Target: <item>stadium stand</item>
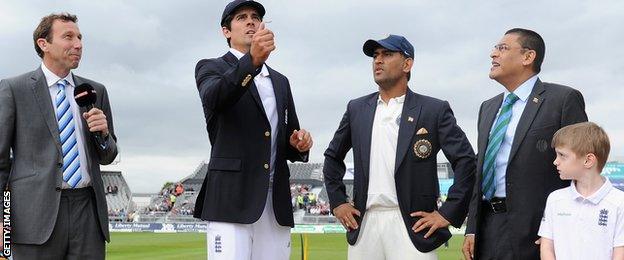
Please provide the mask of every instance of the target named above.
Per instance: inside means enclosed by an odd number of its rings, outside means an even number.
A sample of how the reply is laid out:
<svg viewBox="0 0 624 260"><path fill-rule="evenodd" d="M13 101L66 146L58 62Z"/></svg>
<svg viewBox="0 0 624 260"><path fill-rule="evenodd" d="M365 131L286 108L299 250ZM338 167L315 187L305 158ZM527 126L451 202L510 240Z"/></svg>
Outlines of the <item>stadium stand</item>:
<svg viewBox="0 0 624 260"><path fill-rule="evenodd" d="M207 162L201 162L192 173L175 183L165 187L157 194L152 195L148 206L137 208L129 207L131 200L123 195L133 196L120 173L106 175L106 183L119 183L119 195L110 194L106 196L109 202L109 208L117 212L123 209L125 217L115 217L113 221L122 221L161 222L198 222L192 216L197 196L208 170ZM296 224L318 224L337 223L336 219L332 216L329 207L327 192L323 184L322 163L289 163L292 201L293 211ZM452 184L452 170L449 163L439 163L438 168L438 175L441 179L441 187ZM353 196L353 165L348 163L344 181L349 198ZM184 188L180 193L175 192L178 185ZM120 194L122 199L118 198Z"/></svg>
<svg viewBox="0 0 624 260"><path fill-rule="evenodd" d="M104 186L109 207L110 221L110 227L113 232L145 232L145 230L153 230L157 232L201 232L201 226L206 222L200 222L192 217L195 201L208 170L207 164L202 161L191 174L175 183L167 183L159 193L132 193L121 172L103 172ZM295 163L288 165L291 172L291 191L295 223L303 228L307 228L311 225L323 225L336 226L340 223L333 217L329 211L327 192L323 184L322 163ZM607 162L602 174L610 179L615 187L624 190L624 160ZM453 174L450 164L441 162L438 166L438 179L441 192L438 205L442 204L446 197L445 193L453 183ZM344 180L347 194L351 197L353 196L353 165L347 163L347 167ZM299 196L303 204L304 195L308 196L306 205L299 206ZM180 184L183 189L176 190L176 184Z"/></svg>
<svg viewBox="0 0 624 260"><path fill-rule="evenodd" d="M192 217L194 207L197 196L208 170L208 164L202 161L192 173L178 182L185 190L177 196L173 195L175 187L165 187L157 194L152 195L148 206L140 208L135 211L140 215L135 219L130 209L125 209L125 213L130 212L126 220L130 221L139 219L142 222L194 222L199 221ZM327 192L323 184L322 163L289 163L289 167L291 175L291 194L293 198L293 210L295 218L295 223L300 224L304 223L308 224L317 223L336 223L335 219L330 213ZM348 195L352 197L353 191L353 180L347 175L345 182ZM299 206L297 202L299 195L302 201L305 197L306 202ZM115 219L121 221L126 221L120 217ZM353 172L352 166L347 171Z"/></svg>
<svg viewBox="0 0 624 260"><path fill-rule="evenodd" d="M132 193L128 185L120 171L102 171L102 178L108 207L109 218L111 222L127 221L128 213L134 211L134 206L131 200L132 196Z"/></svg>
<svg viewBox="0 0 624 260"><path fill-rule="evenodd" d="M132 201L132 193L125 180L120 172L102 172L103 176L110 217L111 221L170 222L198 222L192 216L195 203L197 196L208 170L207 164L202 161L191 174L175 183L163 188L158 194L152 194L148 205L137 208ZM327 192L323 184L322 163L289 163L289 167L291 174L291 189L293 212L296 224L318 224L337 223L336 219L330 213ZM616 162L608 162L603 172L618 188L624 189L624 163ZM452 183L453 173L450 163L438 163L438 169L441 197L445 197L445 192ZM353 169L352 165L347 165L347 172L344 180L348 196L353 197ZM178 185L183 188L176 191ZM145 198L146 194L140 194Z"/></svg>
<svg viewBox="0 0 624 260"><path fill-rule="evenodd" d="M178 196L171 210L166 217L167 221L176 222L194 222L198 220L193 217L195 202L197 198L198 192L194 191L185 191L184 193Z"/></svg>

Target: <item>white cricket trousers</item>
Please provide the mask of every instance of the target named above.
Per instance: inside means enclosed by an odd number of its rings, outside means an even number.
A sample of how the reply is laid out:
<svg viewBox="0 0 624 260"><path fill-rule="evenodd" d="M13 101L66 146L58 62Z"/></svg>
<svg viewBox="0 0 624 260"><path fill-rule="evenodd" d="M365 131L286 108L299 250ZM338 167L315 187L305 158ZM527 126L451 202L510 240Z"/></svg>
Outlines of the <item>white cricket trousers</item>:
<svg viewBox="0 0 624 260"><path fill-rule="evenodd" d="M360 233L354 246L348 245L348 260L402 260L406 259L415 260L437 260L437 255L435 251L424 253L417 250L411 241L407 232L413 232L407 230L398 207L392 208L372 208L367 210L360 226Z"/></svg>
<svg viewBox="0 0 624 260"><path fill-rule="evenodd" d="M208 260L289 260L291 250L290 243L290 227L286 226L282 226L277 223L274 213L272 203L272 193L268 194L264 210L259 220L252 224L244 224L220 222L214 222L212 221L208 223L207 239Z"/></svg>

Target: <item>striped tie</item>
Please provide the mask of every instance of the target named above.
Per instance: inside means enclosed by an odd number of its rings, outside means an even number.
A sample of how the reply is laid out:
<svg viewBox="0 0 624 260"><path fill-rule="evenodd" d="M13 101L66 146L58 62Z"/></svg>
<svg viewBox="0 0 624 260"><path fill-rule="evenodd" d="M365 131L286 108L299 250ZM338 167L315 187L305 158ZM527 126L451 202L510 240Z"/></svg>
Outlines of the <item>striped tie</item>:
<svg viewBox="0 0 624 260"><path fill-rule="evenodd" d="M82 178L78 147L75 132L75 125L71 108L67 98L65 88L69 84L66 80L62 80L57 83L59 89L56 96L56 101L55 103L57 110L56 114L59 126L60 140L62 145L63 159L63 165L62 169L63 173L63 181L69 184L70 187L75 188Z"/></svg>
<svg viewBox="0 0 624 260"><path fill-rule="evenodd" d="M490 133L488 141L489 140L485 155L485 160L483 166L483 174L482 189L484 197L489 200L494 196L496 188L495 177L495 161L499 150L503 141L508 126L512 116L512 109L513 105L519 98L513 92L507 95L495 124Z"/></svg>

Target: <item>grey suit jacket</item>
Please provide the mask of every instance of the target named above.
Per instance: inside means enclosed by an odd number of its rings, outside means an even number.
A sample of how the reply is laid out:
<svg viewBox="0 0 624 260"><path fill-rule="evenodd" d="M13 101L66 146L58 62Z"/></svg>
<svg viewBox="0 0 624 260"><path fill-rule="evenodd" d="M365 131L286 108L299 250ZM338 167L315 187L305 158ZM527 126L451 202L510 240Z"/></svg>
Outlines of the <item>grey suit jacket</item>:
<svg viewBox="0 0 624 260"><path fill-rule="evenodd" d="M516 129L506 172L506 190L507 220L514 259L539 259L539 246L533 243L539 238L537 233L543 213L547 196L554 190L567 186L569 182L560 179L553 164L555 153L551 145L552 137L557 130L567 125L587 121L583 96L579 91L569 87L550 83L543 83L538 79L533 88ZM476 180L471 201L466 234L476 234L476 243L480 243L479 228L481 223L482 175L485 151L488 144L489 133L503 100L502 93L482 103L479 114L478 127L478 155ZM475 252L475 258L479 260L479 252ZM493 248L496 245L484 245Z"/></svg>
<svg viewBox="0 0 624 260"><path fill-rule="evenodd" d="M0 188L10 190L12 211L11 219L13 242L24 244L42 244L48 240L54 228L60 203L62 179L62 165L63 161L58 126L45 77L40 67L39 69L16 77L0 80ZM114 133L112 116L107 92L102 84L74 75L75 84L90 83L97 92L96 106L104 112L107 118L110 135L107 141L106 148L102 148L88 131L85 120L81 119L85 133L88 168L91 179L91 185L95 192L95 199L98 219L104 239L109 240L107 207L99 165L110 164L117 155L116 138Z"/></svg>

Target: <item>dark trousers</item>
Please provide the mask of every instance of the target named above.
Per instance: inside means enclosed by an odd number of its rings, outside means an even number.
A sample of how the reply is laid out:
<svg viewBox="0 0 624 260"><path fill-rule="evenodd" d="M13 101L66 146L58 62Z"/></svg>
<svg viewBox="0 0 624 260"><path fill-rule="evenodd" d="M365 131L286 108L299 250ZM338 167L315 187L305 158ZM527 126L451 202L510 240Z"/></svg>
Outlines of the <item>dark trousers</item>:
<svg viewBox="0 0 624 260"><path fill-rule="evenodd" d="M13 260L33 260L48 259L52 260L105 259L105 239L100 229L99 222L97 217L94 193L91 187L85 188L62 190L61 199L55 226L49 239L43 245L21 244L13 243Z"/></svg>
<svg viewBox="0 0 624 260"><path fill-rule="evenodd" d="M514 259L510 238L510 232L507 221L507 212L499 213L494 213L488 204L482 205L482 211L479 228L477 248L477 255L476 259L483 260L510 260Z"/></svg>

